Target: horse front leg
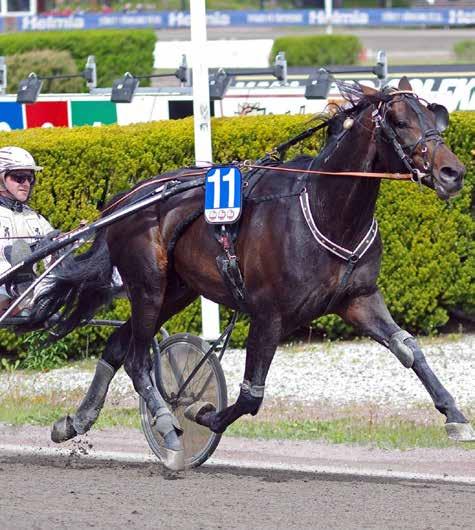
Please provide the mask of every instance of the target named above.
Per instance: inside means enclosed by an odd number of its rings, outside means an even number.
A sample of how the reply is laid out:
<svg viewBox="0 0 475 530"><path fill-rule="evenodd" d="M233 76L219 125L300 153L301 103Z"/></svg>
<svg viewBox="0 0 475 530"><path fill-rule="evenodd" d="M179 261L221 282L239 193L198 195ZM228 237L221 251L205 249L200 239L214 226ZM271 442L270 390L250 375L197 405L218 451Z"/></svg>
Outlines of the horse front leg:
<svg viewBox="0 0 475 530"><path fill-rule="evenodd" d="M343 319L388 348L400 361L407 368L411 368L420 380L430 395L437 410L446 416L446 430L449 438L458 441L475 441L475 432L463 414L457 407L452 396L441 383L429 365L416 339L406 331L401 329L393 320L379 291L372 294L351 299L338 313Z"/></svg>
<svg viewBox="0 0 475 530"><path fill-rule="evenodd" d="M129 321L115 331L109 338L104 352L96 367L95 374L86 395L73 416L68 415L55 422L52 429L51 438L54 442L59 443L69 440L79 434L83 434L89 430L97 419L103 407L110 384L118 369L122 366L127 348L130 341L131 327Z"/></svg>
<svg viewBox="0 0 475 530"><path fill-rule="evenodd" d="M199 402L191 405L185 410L185 416L189 419L208 427L214 432L223 433L229 425L245 414L256 415L263 401L266 377L276 350L281 334L281 317L278 315L273 317L263 316L252 318L246 348L246 359L244 379L240 386L240 392L237 400L234 404L217 413L212 404Z"/></svg>

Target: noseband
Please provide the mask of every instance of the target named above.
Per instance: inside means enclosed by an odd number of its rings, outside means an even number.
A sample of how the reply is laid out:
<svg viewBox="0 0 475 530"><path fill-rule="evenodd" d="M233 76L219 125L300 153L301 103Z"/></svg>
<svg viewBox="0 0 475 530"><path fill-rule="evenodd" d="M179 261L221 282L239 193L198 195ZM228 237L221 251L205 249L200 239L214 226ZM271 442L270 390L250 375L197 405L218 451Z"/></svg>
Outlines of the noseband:
<svg viewBox="0 0 475 530"><path fill-rule="evenodd" d="M372 119L375 126L376 133L384 134L383 139L389 141L402 162L412 175L412 180L421 184L423 177L430 177L432 174L436 151L444 142L438 129L430 127L426 127L426 119L414 94L410 91L397 91L390 94L392 98L387 101L381 101L372 114ZM387 121L387 114L393 104L403 99L408 104L415 113L418 118L421 134L416 142L412 144L401 144L394 129ZM421 153L423 160L424 173L414 166L413 156L418 146L421 146ZM431 141L435 143L431 159L429 160L427 143ZM394 98L400 95L400 99Z"/></svg>

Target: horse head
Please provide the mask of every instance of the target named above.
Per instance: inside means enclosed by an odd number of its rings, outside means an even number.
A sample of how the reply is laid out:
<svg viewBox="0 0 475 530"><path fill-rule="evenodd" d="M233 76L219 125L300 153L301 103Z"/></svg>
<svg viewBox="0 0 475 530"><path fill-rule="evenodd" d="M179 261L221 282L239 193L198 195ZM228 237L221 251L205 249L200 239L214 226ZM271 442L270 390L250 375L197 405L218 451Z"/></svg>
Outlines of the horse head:
<svg viewBox="0 0 475 530"><path fill-rule="evenodd" d="M403 77L400 81L397 89L387 88L379 91L366 87L362 87L364 96L373 102L371 117L375 131L380 140L388 146L383 155L392 161L390 170L394 171L394 163L399 165L401 170L411 173L414 180L435 190L440 198L446 200L454 196L462 189L465 167L451 150L445 145L442 134L449 124L449 116L446 108L437 104L429 104L415 94L407 78Z"/></svg>

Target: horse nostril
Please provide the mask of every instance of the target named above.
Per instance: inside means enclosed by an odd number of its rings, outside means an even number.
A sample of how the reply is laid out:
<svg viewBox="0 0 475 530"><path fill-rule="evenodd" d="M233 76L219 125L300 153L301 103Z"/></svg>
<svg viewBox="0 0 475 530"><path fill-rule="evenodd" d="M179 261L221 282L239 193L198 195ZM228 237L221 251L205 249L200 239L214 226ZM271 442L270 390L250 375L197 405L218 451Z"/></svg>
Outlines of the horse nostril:
<svg viewBox="0 0 475 530"><path fill-rule="evenodd" d="M454 183L454 181L456 181L460 180L463 176L463 172L460 172L452 167L448 166L444 166L440 169L439 174L439 179L444 182L447 183Z"/></svg>

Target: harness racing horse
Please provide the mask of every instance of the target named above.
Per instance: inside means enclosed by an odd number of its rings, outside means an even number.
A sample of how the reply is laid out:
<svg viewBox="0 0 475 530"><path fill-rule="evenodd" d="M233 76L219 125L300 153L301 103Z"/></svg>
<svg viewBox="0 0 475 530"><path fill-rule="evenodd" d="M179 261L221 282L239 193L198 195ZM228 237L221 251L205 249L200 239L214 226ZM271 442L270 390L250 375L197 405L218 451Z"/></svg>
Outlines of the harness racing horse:
<svg viewBox="0 0 475 530"><path fill-rule="evenodd" d="M475 433L453 399L430 368L415 338L395 324L377 286L383 247L374 216L381 178L391 176L395 179L408 170L414 180L433 189L444 200L456 195L463 187L464 166L442 141L441 132L449 122L446 109L438 105L428 105L414 94L407 78L402 79L397 89L387 88L380 91L356 85L347 86L349 103L337 111L328 121L327 141L318 157L300 156L288 162L254 172L250 180L235 248L246 292L244 302L236 300L217 269L216 260L222 250L211 227L203 219L203 187L192 189L160 202L108 227L97 235L90 250L63 265L36 306L35 320L39 325L63 305L63 316L55 327L60 337L89 319L107 299L114 265L119 269L131 304L131 318L110 336L88 392L75 414L55 422L51 438L59 443L89 430L98 416L114 373L123 365L146 404L165 443L164 465L175 470L183 465L182 431L151 380L152 363L148 347L157 331L171 317L201 295L228 308L245 309L250 318L244 377L236 403L218 412L208 403L193 403L186 412L187 417L219 434L243 414L256 415L263 400L266 377L279 341L300 326L324 314L333 312L389 349L405 367L413 370L446 420L447 434L455 440L475 440ZM191 169L182 168L163 177L185 178ZM110 208L124 199L123 195L112 200Z"/></svg>

